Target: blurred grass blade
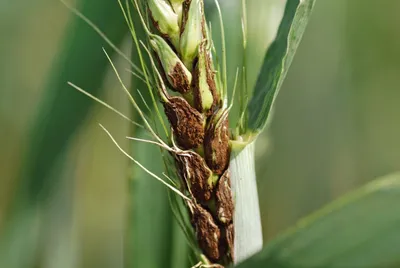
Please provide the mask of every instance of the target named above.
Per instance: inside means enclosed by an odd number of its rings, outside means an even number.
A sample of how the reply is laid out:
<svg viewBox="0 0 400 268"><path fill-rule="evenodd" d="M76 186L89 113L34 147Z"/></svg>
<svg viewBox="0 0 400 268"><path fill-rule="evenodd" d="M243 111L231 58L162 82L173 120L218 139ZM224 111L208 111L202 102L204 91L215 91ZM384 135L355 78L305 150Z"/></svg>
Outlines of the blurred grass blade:
<svg viewBox="0 0 400 268"><path fill-rule="evenodd" d="M314 214L301 221L293 228L267 245L262 252L254 256L238 267L251 267L296 268L303 267L312 268L316 267L331 268L354 267L370 268L377 267L400 267L400 233L399 229L400 219L400 172L374 181L336 201Z"/></svg>
<svg viewBox="0 0 400 268"><path fill-rule="evenodd" d="M72 81L94 95L100 90L104 75L108 67L107 59L104 55L101 46L108 46L97 33L78 17L73 17L73 21L67 31L64 48L60 53L48 81L41 104L32 129L30 142L23 168L23 174L21 185L25 189L23 198L33 201L38 201L45 198L55 182L48 180L49 172L58 158L65 150L72 136L83 122L90 107L94 102L68 86L67 81ZM79 2L81 12L93 21L116 44L120 44L127 32L127 28L122 19L117 3L107 1L99 3L88 0L83 0Z"/></svg>
<svg viewBox="0 0 400 268"><path fill-rule="evenodd" d="M172 225L173 217L170 211L168 197L166 187L159 182L155 180L137 166L133 166L132 173L132 177L129 183L129 205L128 232L128 237L126 253L127 261L127 267L168 267L171 259L169 246L173 236L172 231ZM132 141L134 157L146 167L157 175L163 173L163 166L159 148L153 145ZM144 139L145 136L138 136Z"/></svg>
<svg viewBox="0 0 400 268"><path fill-rule="evenodd" d="M68 85L66 81L72 81L95 95L99 91L108 66L107 60L102 51L101 46L108 47L105 41L90 27L80 18L74 16L68 28L64 41L64 46L57 57L48 80L38 112L33 121L28 147L21 168L20 178L13 205L10 209L8 224L3 231L7 234L7 241L1 240L7 249L7 244L14 241L10 234L19 235L30 232L30 228L22 228L17 231L19 225L11 225L16 219L23 219L29 222L29 213L34 213L49 197L60 180L61 176L49 176L52 170L59 159L65 152L72 136L83 122L93 101L84 97ZM116 45L120 44L127 32L127 28L120 13L117 2L111 1L101 1L79 0L78 9L98 26ZM31 255L30 252L19 251L18 256ZM31 246L32 251L35 247L33 241L24 241ZM5 254L10 257L14 254Z"/></svg>
<svg viewBox="0 0 400 268"><path fill-rule="evenodd" d="M286 75L294 56L311 14L315 0L288 0L286 4L284 15L279 28L276 38L269 48L265 56L263 64L251 99L247 108L248 112L247 135L254 136L261 132L267 123L268 118L274 101Z"/></svg>

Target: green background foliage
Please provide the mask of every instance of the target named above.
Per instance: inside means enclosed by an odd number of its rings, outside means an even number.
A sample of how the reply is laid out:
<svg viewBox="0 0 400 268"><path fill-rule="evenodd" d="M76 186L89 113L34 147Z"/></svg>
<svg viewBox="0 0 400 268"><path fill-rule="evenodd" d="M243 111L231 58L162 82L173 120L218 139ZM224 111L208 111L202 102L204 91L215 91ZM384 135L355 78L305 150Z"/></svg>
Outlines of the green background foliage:
<svg viewBox="0 0 400 268"><path fill-rule="evenodd" d="M171 217L165 188L130 165L98 127L99 122L106 126L117 138L123 147L127 148L152 170L160 172L160 163L156 161L157 150L127 141L124 137L134 131L126 122L67 86L63 81L71 81L103 98L127 114L131 114L131 109L113 74L109 72L101 48L106 45L88 26L79 21L58 1L39 0L35 1L0 1L0 140L0 241L10 233L6 219L13 214L12 200L19 200L23 209L30 212L19 217L29 228L21 229L30 232L36 218L29 213L36 208L42 220L37 231L38 243L28 248L23 257L15 251L19 262L31 267L123 267L123 263L142 264L146 267L188 267L185 241ZM318 1L310 22L277 101L270 127L257 141L257 172L265 242L269 241L300 219L340 196L363 185L373 179L400 169L400 126L397 122L400 114L399 98L400 34L397 12L400 5L394 0ZM253 88L267 47L276 31L283 13L284 1L248 1L249 23L248 57L249 65L249 87ZM127 54L130 50L130 40L123 39L124 24L114 3L78 0L73 2L117 43L121 44ZM229 86L233 85L235 71L241 60L240 5L234 1L221 1L225 21L228 51L228 72ZM388 214L397 197L395 188L379 212ZM130 66L118 56L115 61L125 80L129 84L129 74L122 71ZM25 233L16 232L15 241L26 241ZM133 243L132 251L125 251L125 243ZM125 231L130 224L138 228L130 232ZM218 37L218 27L213 26L214 35ZM371 219L364 215L359 222ZM136 212L127 215L130 207ZM374 208L367 205L361 211Z"/></svg>

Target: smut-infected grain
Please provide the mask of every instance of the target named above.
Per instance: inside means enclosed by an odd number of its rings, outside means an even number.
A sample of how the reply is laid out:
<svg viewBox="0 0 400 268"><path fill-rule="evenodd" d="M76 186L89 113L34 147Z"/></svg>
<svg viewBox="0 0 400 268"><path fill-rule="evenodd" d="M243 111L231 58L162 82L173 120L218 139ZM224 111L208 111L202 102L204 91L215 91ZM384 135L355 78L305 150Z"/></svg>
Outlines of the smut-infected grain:
<svg viewBox="0 0 400 268"><path fill-rule="evenodd" d="M202 99L200 91L200 84L199 86L200 78L200 71L198 65L196 61L195 67L193 72L192 83L192 88L194 107L200 112L202 112L203 108Z"/></svg>
<svg viewBox="0 0 400 268"><path fill-rule="evenodd" d="M206 257L215 262L219 260L221 256L219 242L220 244L221 233L219 228L213 219L212 215L207 210L203 208L199 205L195 205L193 213L193 218L192 218L200 248L201 248Z"/></svg>
<svg viewBox="0 0 400 268"><path fill-rule="evenodd" d="M187 93L190 89L190 82L184 70L184 66L179 62L176 63L178 64L176 64L171 72L167 74L169 78L170 83L172 87L172 89L182 94Z"/></svg>
<svg viewBox="0 0 400 268"><path fill-rule="evenodd" d="M229 164L230 157L229 134L229 125L228 120L226 117L218 126L216 121L219 121L215 117L216 113L215 112L210 121L209 126L206 131L204 139L204 150L206 162L213 172L220 175L228 168Z"/></svg>
<svg viewBox="0 0 400 268"><path fill-rule="evenodd" d="M202 114L201 114L189 104L186 100L181 97L171 97L168 101L164 103L164 107L166 115L174 131L175 139L179 146L186 150L196 148L202 144L204 139L204 122L205 120Z"/></svg>
<svg viewBox="0 0 400 268"><path fill-rule="evenodd" d="M218 219L222 224L227 225L232 222L234 210L234 207L232 195L230 179L230 172L228 168L220 178L218 182L215 194L216 210Z"/></svg>
<svg viewBox="0 0 400 268"><path fill-rule="evenodd" d="M225 238L227 246L227 252L226 252L231 263L232 262L233 262L235 258L234 253L234 226L232 222L230 225L225 228Z"/></svg>
<svg viewBox="0 0 400 268"><path fill-rule="evenodd" d="M198 202L204 203L210 200L212 193L212 185L210 185L209 180L212 175L212 171L209 169L204 160L198 153L187 151L180 155L175 156L178 167L178 171L180 175L182 180L188 184L187 186L190 190L194 197Z"/></svg>

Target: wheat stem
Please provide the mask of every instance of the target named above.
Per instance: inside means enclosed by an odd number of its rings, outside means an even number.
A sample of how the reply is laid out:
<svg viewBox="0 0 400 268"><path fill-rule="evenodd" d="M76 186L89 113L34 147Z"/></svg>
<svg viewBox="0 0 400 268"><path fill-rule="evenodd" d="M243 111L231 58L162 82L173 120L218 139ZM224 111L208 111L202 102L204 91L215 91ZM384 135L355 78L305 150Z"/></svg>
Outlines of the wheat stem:
<svg viewBox="0 0 400 268"><path fill-rule="evenodd" d="M235 263L239 263L262 249L263 242L261 221L258 196L255 169L255 162L254 155L255 145L253 142L238 154L233 156L230 163L232 186L232 190L234 195L235 205L234 227L235 229Z"/></svg>

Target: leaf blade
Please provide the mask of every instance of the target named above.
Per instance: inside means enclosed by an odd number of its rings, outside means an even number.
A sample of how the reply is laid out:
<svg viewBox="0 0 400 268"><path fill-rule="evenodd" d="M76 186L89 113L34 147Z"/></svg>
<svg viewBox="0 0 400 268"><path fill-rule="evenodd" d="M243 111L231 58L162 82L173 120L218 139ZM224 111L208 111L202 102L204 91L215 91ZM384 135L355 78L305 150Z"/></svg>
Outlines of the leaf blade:
<svg viewBox="0 0 400 268"><path fill-rule="evenodd" d="M240 267L297 267L329 267L333 268L340 267L397 267L400 263L400 251L397 247L400 243L400 234L397 230L400 220L400 214L395 212L399 210L397 203L400 204L400 172L374 181L336 201L301 221L293 228L270 243L258 254L243 263Z"/></svg>
<svg viewBox="0 0 400 268"><path fill-rule="evenodd" d="M267 51L253 93L253 95L247 107L248 119L246 130L248 136L255 136L259 134L267 124L272 106L281 87L290 66L307 24L316 0L288 0L285 9L284 15L278 30L277 36Z"/></svg>

